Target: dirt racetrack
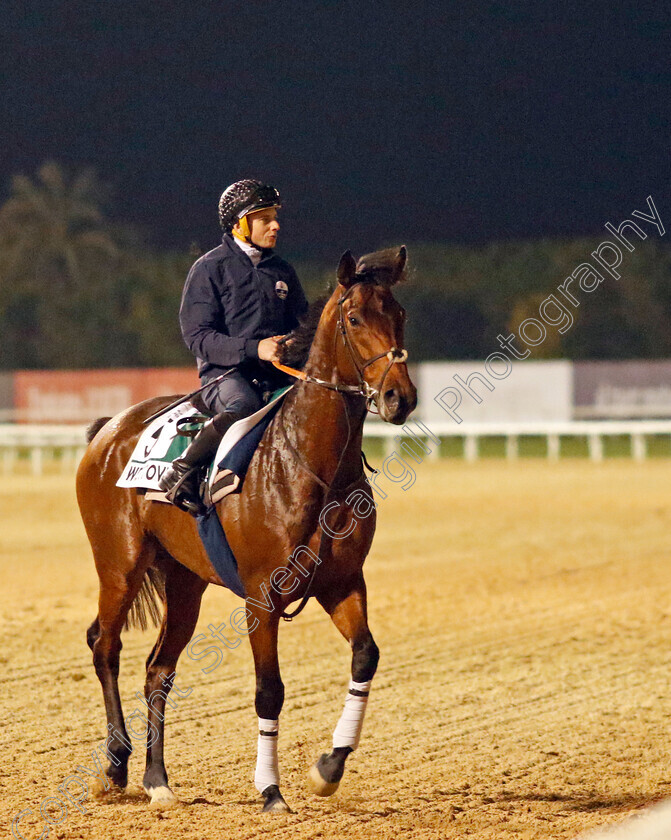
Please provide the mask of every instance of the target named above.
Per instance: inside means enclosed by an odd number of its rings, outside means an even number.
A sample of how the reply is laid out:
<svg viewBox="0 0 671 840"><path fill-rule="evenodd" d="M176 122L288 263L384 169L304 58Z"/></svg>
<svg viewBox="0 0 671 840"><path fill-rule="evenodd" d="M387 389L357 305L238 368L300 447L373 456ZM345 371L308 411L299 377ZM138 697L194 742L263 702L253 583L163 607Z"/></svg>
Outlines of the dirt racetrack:
<svg viewBox="0 0 671 840"><path fill-rule="evenodd" d="M144 757L139 749L132 758L127 793L85 803L86 813L62 812L54 799L44 805L46 815L63 821L48 833L39 807L78 766L92 766L91 753L105 735L102 697L85 642L85 629L96 614L97 578L76 508L71 476L5 479L0 490L2 587L0 593L1 716L0 817L5 837L16 814L27 809L19 826L23 837L210 840L221 838L436 838L572 838L588 827L612 821L667 795L671 789L669 676L671 663L671 461L545 462L531 460L512 464L497 461L425 463L418 467L416 484L406 492L396 487L380 505L380 526L367 566L371 628L382 651L360 747L350 758L341 787L331 800L309 796L304 785L307 767L327 748L344 699L349 672L349 650L318 606L311 602L297 621L281 627L280 650L287 695L279 729L283 793L295 814L263 816L252 781L256 736L251 653L247 642L225 653L222 664L209 674L184 654L176 685L193 690L168 712L166 760L171 784L183 805L165 812L151 810L139 788ZM125 634L120 686L126 716L140 707L144 660L155 639L155 631ZM228 616L238 600L229 592L209 587L197 632Z"/></svg>

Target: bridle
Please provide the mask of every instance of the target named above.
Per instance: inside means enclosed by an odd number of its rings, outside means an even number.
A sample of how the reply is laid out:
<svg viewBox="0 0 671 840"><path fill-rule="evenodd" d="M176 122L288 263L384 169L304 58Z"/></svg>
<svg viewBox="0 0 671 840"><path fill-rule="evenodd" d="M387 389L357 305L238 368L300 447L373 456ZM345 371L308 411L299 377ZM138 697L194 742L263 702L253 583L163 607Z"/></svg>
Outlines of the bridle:
<svg viewBox="0 0 671 840"><path fill-rule="evenodd" d="M352 429L349 412L344 394L354 394L365 398L367 410L372 412L371 404L376 403L387 375L394 364L407 362L408 354L406 350L394 347L367 360L363 360L351 339L345 322L344 304L354 287L365 281L358 281L350 286L337 302L338 312L338 319L334 336L334 351L339 333L357 372L358 384L332 383L278 363L272 363L279 369L299 379L340 393L343 399L347 424L347 440L340 454L333 479L337 476L344 456L352 437ZM324 491L324 509L333 492L345 495L365 478L363 464L373 472L362 451L362 471L345 487L336 489L317 475L309 466L289 438L283 416L285 404L283 401L280 411L280 427L289 450L299 464ZM280 614L285 621L290 621L302 611L311 596L311 591L318 564L321 560L326 532L322 524L317 556L319 560L313 564L313 568L304 593L298 606L290 614L282 610ZM365 368L386 357L388 361L377 388L373 388L364 378Z"/></svg>
<svg viewBox="0 0 671 840"><path fill-rule="evenodd" d="M406 362L408 357L407 350L394 347L380 353L367 360L363 360L352 341L347 328L344 310L344 304L354 288L365 281L360 280L350 285L346 291L337 301L338 317L334 339L334 345L339 333L346 347L357 374L358 384L332 383L278 363L273 363L277 368L301 380L335 391L357 395L365 398L367 410L372 412L371 406L375 403L379 408L378 399L381 393L385 379L394 364ZM377 387L372 387L365 379L364 372L367 367L386 357L388 362L381 376Z"/></svg>
<svg viewBox="0 0 671 840"><path fill-rule="evenodd" d="M343 305L355 286L360 284L360 281L351 285L339 299L337 303L338 309L338 315L337 328L342 337L358 376L358 385L359 393L366 398L366 404L369 412L373 403L377 404L377 398L381 394L384 381L392 366L397 363L406 363L408 356L407 350L394 347L387 351L382 352L364 361L351 340L346 324L345 315ZM364 372L367 367L385 357L389 360L381 377L377 388L373 388L364 378Z"/></svg>

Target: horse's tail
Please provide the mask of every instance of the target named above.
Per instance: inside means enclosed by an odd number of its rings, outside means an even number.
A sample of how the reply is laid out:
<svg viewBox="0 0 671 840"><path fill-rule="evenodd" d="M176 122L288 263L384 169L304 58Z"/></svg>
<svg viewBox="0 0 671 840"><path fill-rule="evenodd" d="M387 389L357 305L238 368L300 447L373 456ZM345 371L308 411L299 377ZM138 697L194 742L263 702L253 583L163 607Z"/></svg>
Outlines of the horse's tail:
<svg viewBox="0 0 671 840"><path fill-rule="evenodd" d="M102 417L94 421L87 427L86 434L86 441L88 445L93 439L104 425L112 418L110 417Z"/></svg>
<svg viewBox="0 0 671 840"><path fill-rule="evenodd" d="M124 626L124 630L138 628L144 631L148 628L148 618L154 626L158 626L162 619L162 606L165 602L165 573L156 567L149 567L144 577L140 588L128 612Z"/></svg>

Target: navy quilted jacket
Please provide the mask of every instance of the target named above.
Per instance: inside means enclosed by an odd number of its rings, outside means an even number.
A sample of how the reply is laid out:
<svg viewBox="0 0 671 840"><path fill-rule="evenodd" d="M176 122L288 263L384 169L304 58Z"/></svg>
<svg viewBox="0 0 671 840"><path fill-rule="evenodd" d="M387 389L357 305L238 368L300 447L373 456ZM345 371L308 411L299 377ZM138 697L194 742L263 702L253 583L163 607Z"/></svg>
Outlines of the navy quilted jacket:
<svg viewBox="0 0 671 840"><path fill-rule="evenodd" d="M266 251L256 267L229 234L225 234L220 245L199 258L190 269L184 288L180 310L180 324L183 337L188 347L197 358L199 374L209 379L226 369L236 365L248 379L264 375L263 363L258 361L258 344L261 339L290 332L298 323L298 318L306 311L308 304L294 269L271 250Z"/></svg>

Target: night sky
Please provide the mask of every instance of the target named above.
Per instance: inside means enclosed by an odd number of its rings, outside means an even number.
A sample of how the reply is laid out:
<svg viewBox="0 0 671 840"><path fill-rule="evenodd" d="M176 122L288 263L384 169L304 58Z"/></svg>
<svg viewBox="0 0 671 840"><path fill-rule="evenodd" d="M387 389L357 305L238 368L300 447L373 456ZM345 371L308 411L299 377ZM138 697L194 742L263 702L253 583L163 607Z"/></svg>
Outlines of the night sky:
<svg viewBox="0 0 671 840"><path fill-rule="evenodd" d="M141 227L153 246L183 250L194 240L209 248L219 239L215 205L223 188L240 177L259 177L277 185L284 196L280 253L334 260L348 246L358 253L389 243L427 241L480 242L495 239L597 233L606 221L624 218L652 192L663 220L671 220L669 166L671 91L671 14L668 3L635 4L432 2L215 2L200 0L143 3L39 2L3 0L0 69L3 77L0 122L0 179L4 198L12 173L31 173L47 158L72 166L94 165L115 190L110 215Z"/></svg>

